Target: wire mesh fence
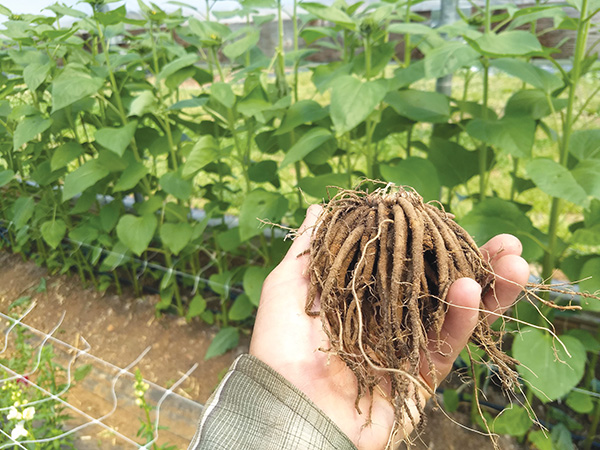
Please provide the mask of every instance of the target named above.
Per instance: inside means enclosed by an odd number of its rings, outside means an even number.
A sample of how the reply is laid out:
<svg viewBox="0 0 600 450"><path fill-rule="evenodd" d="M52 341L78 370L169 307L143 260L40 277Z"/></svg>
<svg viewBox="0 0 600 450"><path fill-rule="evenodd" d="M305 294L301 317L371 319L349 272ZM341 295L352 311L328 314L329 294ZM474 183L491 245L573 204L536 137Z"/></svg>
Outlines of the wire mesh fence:
<svg viewBox="0 0 600 450"><path fill-rule="evenodd" d="M194 365L167 389L144 379L145 389L144 396L148 413L141 408L133 370L148 353L152 347L147 348L125 367L119 367L93 355L87 341L81 336L74 346L56 337L64 316L47 332L28 325L24 320L36 305L32 305L21 316L13 317L0 312L0 318L4 325L4 342L0 344L0 416L3 425L0 429L0 448L61 448L59 444L70 442L79 450L106 448L133 449L184 448L193 435L197 419L202 409L201 405L176 393L177 388L197 369L198 363ZM57 417L41 417L35 411L52 411L64 418L52 433L43 433L43 438L38 432ZM52 372L55 377L49 387L46 375L49 367L60 368L59 372ZM138 436L142 421L146 423L151 436ZM29 391L30 401L24 400L19 392ZM31 354L26 357L22 354L25 347Z"/></svg>

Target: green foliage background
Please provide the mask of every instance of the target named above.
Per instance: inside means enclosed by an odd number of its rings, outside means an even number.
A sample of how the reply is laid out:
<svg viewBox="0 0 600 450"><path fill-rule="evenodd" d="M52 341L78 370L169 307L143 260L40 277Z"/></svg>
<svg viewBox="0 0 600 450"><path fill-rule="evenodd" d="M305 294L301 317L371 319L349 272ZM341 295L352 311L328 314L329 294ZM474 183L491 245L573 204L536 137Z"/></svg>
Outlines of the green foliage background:
<svg viewBox="0 0 600 450"><path fill-rule="evenodd" d="M228 13L201 12L206 18L189 17L181 10L170 13L139 1L143 19L130 19L123 5L105 11L103 1L88 0L95 12L90 16L57 3L49 8L53 16L17 16L0 6L5 17L0 64L0 212L4 225L3 244L58 271L77 270L82 280L102 289L128 282L138 293L144 285L154 286L162 296L157 308L222 326L207 356L217 355L238 344L240 330L250 327L264 278L290 245L256 219L298 226L308 203L328 198L328 186L352 187L364 177L415 187L426 200L439 200L480 243L501 232L513 233L523 241L524 255L548 282L557 268L587 291L600 290L600 131L597 118L600 64L588 38L600 6L599 0L569 0L564 5L540 3L522 10L512 5L476 7L459 22L433 29L410 9L417 2L393 1L369 4L336 2L332 7L308 2L293 5L293 50L284 53L282 4L266 0L240 0L238 9ZM564 338L565 350L582 362L555 371L553 380L524 380L542 386L528 392L543 402L560 398L580 383L593 391L597 331ZM555 344L548 334L526 328L514 345L541 346L539 353L522 352L524 365L560 364L548 356ZM576 43L568 62L560 49L544 47L537 37L547 31L536 28L539 19L551 20L554 29L569 32ZM260 25L277 20L280 41L273 57L259 51ZM432 80L452 74L456 77L451 97L434 91ZM333 62L310 64L310 55L325 49L338 56ZM233 31L218 20L237 15L247 24ZM541 319L523 305L519 316L537 324ZM600 311L599 303L582 299L583 310ZM567 387L544 393L544 382ZM552 321L556 312L542 308L544 315ZM597 398L592 405L597 420L600 410ZM414 49L423 53L420 60L410 58ZM506 417L523 415L516 409Z"/></svg>

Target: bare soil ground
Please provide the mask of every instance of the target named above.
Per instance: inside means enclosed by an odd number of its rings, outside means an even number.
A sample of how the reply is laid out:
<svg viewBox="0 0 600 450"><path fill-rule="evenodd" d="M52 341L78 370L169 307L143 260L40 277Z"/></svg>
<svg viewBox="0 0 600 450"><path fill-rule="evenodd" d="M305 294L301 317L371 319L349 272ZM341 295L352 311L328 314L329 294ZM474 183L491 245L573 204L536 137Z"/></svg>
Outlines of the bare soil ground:
<svg viewBox="0 0 600 450"><path fill-rule="evenodd" d="M174 391L179 396L164 402L160 425L166 423L169 429L160 432L161 442L168 442L185 449L193 434L201 403L206 401L228 367L238 354L247 351L248 340L244 340L236 350L208 361L203 360L206 350L217 330L199 322L186 323L184 319L172 316L155 317L154 306L158 299L155 295L137 298L127 295L120 296L84 288L75 276L52 276L29 260L25 261L18 255L0 252L0 311L6 314L10 305L20 297L29 296L36 305L23 322L47 334L66 314L54 337L82 349L81 336L92 346L89 353L100 359L82 357L76 364L91 363L95 368L87 379L69 392L68 402L91 417L99 417L110 412L112 405L111 383L120 372L110 365L122 368L130 364L150 345L151 349L137 365L146 379L154 384L148 394L155 403L164 391L158 387L168 388L197 362L199 368ZM477 450L493 448L489 438L465 430L454 424L439 412L431 412L425 432L416 440L416 449ZM123 374L114 388L119 396L119 406L106 422L120 433L134 440L139 423L139 410L133 402L133 380L129 374ZM77 449L130 449L135 447L95 425L80 430L76 444ZM503 450L525 449L512 440L504 439L500 442ZM70 360L68 349L57 348L57 356L64 365ZM43 277L46 281L46 291L39 293L35 291Z"/></svg>

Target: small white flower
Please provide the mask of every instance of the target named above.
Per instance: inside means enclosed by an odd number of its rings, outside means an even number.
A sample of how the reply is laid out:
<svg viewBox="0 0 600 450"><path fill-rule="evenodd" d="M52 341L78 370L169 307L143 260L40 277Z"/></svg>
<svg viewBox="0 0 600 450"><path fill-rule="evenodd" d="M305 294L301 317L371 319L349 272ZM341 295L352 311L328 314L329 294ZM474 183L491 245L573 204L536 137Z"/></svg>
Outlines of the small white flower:
<svg viewBox="0 0 600 450"><path fill-rule="evenodd" d="M22 418L26 421L28 421L33 420L35 413L35 408L32 406L30 406L25 409L22 414Z"/></svg>
<svg viewBox="0 0 600 450"><path fill-rule="evenodd" d="M23 418L21 413L13 406L11 406L8 413L7 418L8 420L12 420L17 419L15 420L20 420Z"/></svg>
<svg viewBox="0 0 600 450"><path fill-rule="evenodd" d="M140 408L143 404L143 402L141 398L137 398L135 401L136 405L140 406Z"/></svg>
<svg viewBox="0 0 600 450"><path fill-rule="evenodd" d="M11 433L11 439L16 440L22 437L26 437L28 435L28 431L25 429L23 420L15 426Z"/></svg>

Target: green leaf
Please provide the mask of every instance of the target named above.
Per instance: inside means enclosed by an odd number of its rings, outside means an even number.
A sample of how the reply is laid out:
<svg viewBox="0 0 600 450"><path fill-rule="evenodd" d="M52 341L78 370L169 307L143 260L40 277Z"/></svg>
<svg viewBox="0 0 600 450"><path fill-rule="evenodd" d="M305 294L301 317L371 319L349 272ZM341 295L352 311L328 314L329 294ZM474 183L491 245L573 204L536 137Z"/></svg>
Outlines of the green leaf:
<svg viewBox="0 0 600 450"><path fill-rule="evenodd" d="M196 108L204 106L208 101L208 97L195 97L197 98L192 98L184 100L179 101L168 107L169 110L179 110L187 108Z"/></svg>
<svg viewBox="0 0 600 450"><path fill-rule="evenodd" d="M331 96L330 114L336 133L339 135L351 130L371 114L384 98L387 92L387 80L382 80L368 81L364 82L352 76L348 75L338 77L333 85Z"/></svg>
<svg viewBox="0 0 600 450"><path fill-rule="evenodd" d="M234 274L230 271L224 271L226 272L217 273L210 276L209 281L209 287L215 292L223 299L229 298L230 289L231 285L231 281ZM221 236L226 233L221 233L220 236Z"/></svg>
<svg viewBox="0 0 600 450"><path fill-rule="evenodd" d="M109 171L100 164L98 160L94 159L88 161L74 171L68 174L65 178L62 195L62 202L66 201L81 193L109 174Z"/></svg>
<svg viewBox="0 0 600 450"><path fill-rule="evenodd" d="M247 240L261 233L261 224L258 219L270 221L276 223L281 220L288 207L288 202L286 198L280 194L257 189L248 193L241 206L239 220L239 228L240 238L242 242Z"/></svg>
<svg viewBox="0 0 600 450"><path fill-rule="evenodd" d="M570 329L565 333L571 336L576 337L584 346L587 352L594 354L600 352L600 341L594 337L594 336L590 331L582 329Z"/></svg>
<svg viewBox="0 0 600 450"><path fill-rule="evenodd" d="M563 81L555 75L529 62L513 58L501 58L490 61L490 65L520 79L524 82L549 94L563 86Z"/></svg>
<svg viewBox="0 0 600 450"><path fill-rule="evenodd" d="M158 223L154 214L148 214L138 217L129 214L125 214L120 219L116 228L118 239L124 244L134 253L139 256L146 250L153 237Z"/></svg>
<svg viewBox="0 0 600 450"><path fill-rule="evenodd" d="M524 436L530 429L533 423L529 416L528 411L524 408L514 404L500 412L493 422L491 428L493 432L502 435L509 435L519 437Z"/></svg>
<svg viewBox="0 0 600 450"><path fill-rule="evenodd" d="M31 296L21 296L10 304L8 307L8 311L21 306L29 304L31 300Z"/></svg>
<svg viewBox="0 0 600 450"><path fill-rule="evenodd" d="M181 69L172 74L165 79L165 84L170 90L174 91L178 90L179 86L187 80L197 75L196 68L195 66L190 66ZM170 106L169 109L173 109Z"/></svg>
<svg viewBox="0 0 600 450"><path fill-rule="evenodd" d="M32 140L37 136L47 130L52 125L53 121L52 119L45 119L39 115L27 117L19 121L13 136L13 147L15 150L19 149L22 145Z"/></svg>
<svg viewBox="0 0 600 450"><path fill-rule="evenodd" d="M10 182L14 177L15 174L13 170L7 169L9 170L4 170L0 172L0 187L4 186Z"/></svg>
<svg viewBox="0 0 600 450"><path fill-rule="evenodd" d="M569 430L563 423L557 423L553 428L551 432L551 436L552 446L553 450L575 450L574 444L573 444L571 432Z"/></svg>
<svg viewBox="0 0 600 450"><path fill-rule="evenodd" d="M311 129L307 132L289 149L279 167L280 170L287 166L303 159L307 155L314 150L329 140L334 138L330 131L321 127L316 127Z"/></svg>
<svg viewBox="0 0 600 450"><path fill-rule="evenodd" d="M103 230L108 233L114 228L120 216L121 208L121 202L117 200L114 200L109 203L103 206L100 211L100 220Z"/></svg>
<svg viewBox="0 0 600 450"><path fill-rule="evenodd" d="M12 208L13 212L13 216L12 218L13 224L16 230L18 230L25 226L28 223L32 216L35 208L35 202L32 197L28 197L20 196L14 203Z"/></svg>
<svg viewBox="0 0 600 450"><path fill-rule="evenodd" d="M223 48L223 54L232 61L245 53L257 45L259 41L260 35L260 31L257 29L248 33L242 38L234 42L229 44Z"/></svg>
<svg viewBox="0 0 600 450"><path fill-rule="evenodd" d="M591 397L585 393L576 391L571 391L568 395L566 399L566 403L571 409L580 414L587 414L592 412L594 408L594 404Z"/></svg>
<svg viewBox="0 0 600 450"><path fill-rule="evenodd" d="M499 120L494 120L472 119L467 125L466 130L469 135L485 143L496 147L513 156L523 158L530 157L535 135L536 124L534 120L526 117L505 117Z"/></svg>
<svg viewBox="0 0 600 450"><path fill-rule="evenodd" d="M400 161L395 166L387 165L381 165L380 170L384 179L400 186L409 186L415 189L423 198L426 201L439 199L441 186L435 166L428 160L417 157L411 157Z"/></svg>
<svg viewBox="0 0 600 450"><path fill-rule="evenodd" d="M163 67L159 73L157 77L157 81L160 81L168 77L181 69L195 64L199 60L199 56L194 53L188 53L170 62Z"/></svg>
<svg viewBox="0 0 600 450"><path fill-rule="evenodd" d="M47 186L52 183L58 180L62 174L57 172L52 172L49 161L45 160L38 165L37 166L30 175L32 180L39 184L41 186ZM60 172L65 172L64 170Z"/></svg>
<svg viewBox="0 0 600 450"><path fill-rule="evenodd" d="M579 282L579 289L584 292L595 293L600 293L600 257L595 257L585 262L581 270L580 277L583 280ZM595 299L581 297L581 305L584 310L587 310L600 312L600 301Z"/></svg>
<svg viewBox="0 0 600 450"><path fill-rule="evenodd" d="M345 28L355 29L356 25L350 16L340 9L334 6L327 6L319 3L301 2L300 6L308 12L323 20L332 22Z"/></svg>
<svg viewBox="0 0 600 450"><path fill-rule="evenodd" d="M104 84L104 79L96 76L92 76L85 68L68 65L52 83L52 113L74 103L77 101L95 94Z"/></svg>
<svg viewBox="0 0 600 450"><path fill-rule="evenodd" d="M444 408L446 412L451 413L457 410L459 405L459 395L455 389L445 388L443 394L443 400Z"/></svg>
<svg viewBox="0 0 600 450"><path fill-rule="evenodd" d="M240 294L235 300L229 310L228 315L229 319L235 321L240 321L245 319L251 316L254 309L254 305L250 301L246 294Z"/></svg>
<svg viewBox="0 0 600 450"><path fill-rule="evenodd" d="M193 230L192 226L186 222L181 222L179 223L163 223L160 229L160 237L162 241L171 252L176 255L179 254L182 249L184 249L189 242L192 236Z"/></svg>
<svg viewBox="0 0 600 450"><path fill-rule="evenodd" d="M437 138L432 138L428 154L428 158L434 165L437 169L440 181L443 185L451 188L465 183L471 178L479 172L478 153L470 151L459 145L449 140Z"/></svg>
<svg viewBox="0 0 600 450"><path fill-rule="evenodd" d="M210 359L214 357L219 356L236 347L239 342L239 330L234 327L225 327L220 330L213 339L205 355L204 360Z"/></svg>
<svg viewBox="0 0 600 450"><path fill-rule="evenodd" d="M600 199L600 159L596 160L591 160L583 161L578 164L571 171L572 176L588 195L597 199Z"/></svg>
<svg viewBox="0 0 600 450"><path fill-rule="evenodd" d="M81 366L76 368L73 373L73 377L76 382L82 381L92 370L94 365L90 364L85 364Z"/></svg>
<svg viewBox="0 0 600 450"><path fill-rule="evenodd" d="M211 98L213 98L227 108L231 109L234 106L236 97L232 90L230 85L226 83L222 82L217 82L212 84L210 92Z"/></svg>
<svg viewBox="0 0 600 450"><path fill-rule="evenodd" d="M540 119L549 115L553 112L545 93L537 89L528 89L526 90L520 90L514 93L508 100L505 106L505 115L513 117L522 116L528 116L532 119ZM565 99L551 97L552 106L555 111L559 111L566 106Z"/></svg>
<svg viewBox="0 0 600 450"><path fill-rule="evenodd" d="M482 245L494 236L498 234L505 233L513 234L521 240L523 247L523 257L530 262L539 259L543 254L543 249L538 245L537 240L533 239L534 229L533 225L528 217L520 210L516 204L499 198L490 198L476 204L471 211L462 218L459 222L461 226L467 230L474 238L478 245Z"/></svg>
<svg viewBox="0 0 600 450"><path fill-rule="evenodd" d="M258 183L269 182L276 187L280 186L279 178L277 172L278 167L276 162L271 160L264 160L257 163L253 163L248 169L248 176L250 180Z"/></svg>
<svg viewBox="0 0 600 450"><path fill-rule="evenodd" d="M77 142L72 141L64 144L54 150L52 154L51 163L51 170L54 171L65 167L72 161L84 153L84 148Z"/></svg>
<svg viewBox="0 0 600 450"><path fill-rule="evenodd" d="M348 76L352 69L352 64L344 64L338 60L332 63L319 65L313 69L312 80L319 93L323 93L336 84L339 79L343 76Z"/></svg>
<svg viewBox="0 0 600 450"><path fill-rule="evenodd" d="M408 89L406 90L389 92L385 97L385 102L392 106L397 113L414 121L421 122L442 123L448 120L450 113L450 109L448 97L436 92L421 91Z"/></svg>
<svg viewBox="0 0 600 450"><path fill-rule="evenodd" d="M129 110L128 117L133 116L142 116L147 113L150 113L156 110L157 101L152 91L148 90L144 90L141 94L135 97L130 106Z"/></svg>
<svg viewBox="0 0 600 450"><path fill-rule="evenodd" d="M543 331L529 327L525 327L515 336L512 348L514 357L521 363L517 369L528 385L532 386L532 392L544 403L561 398L577 385L584 375L586 359L586 350L578 339L567 335L559 337L570 355L566 352L561 343Z"/></svg>
<svg viewBox="0 0 600 450"><path fill-rule="evenodd" d="M451 41L441 46L434 48L426 54L424 61L425 76L428 78L438 78L453 73L459 69L466 66L473 66L479 58L479 54L472 48L462 42Z"/></svg>
<svg viewBox="0 0 600 450"><path fill-rule="evenodd" d="M57 3L52 5L44 8L51 11L59 15L64 16L68 16L77 18L82 19L88 16L86 13L67 6Z"/></svg>
<svg viewBox="0 0 600 450"><path fill-rule="evenodd" d="M590 129L588 130L578 130L572 133L569 144L569 152L580 160L599 159L600 161L600 129Z"/></svg>
<svg viewBox="0 0 600 450"><path fill-rule="evenodd" d="M581 206L586 207L591 203L584 189L578 184L573 175L568 169L548 158L536 158L526 163L526 170L528 175L538 188L550 196L560 198Z"/></svg>
<svg viewBox="0 0 600 450"><path fill-rule="evenodd" d="M587 246L600 246L600 224L596 224L596 225L579 228L574 232L571 241L572 243L579 244Z"/></svg>
<svg viewBox="0 0 600 450"><path fill-rule="evenodd" d="M183 178L188 178L194 175L206 165L219 159L220 154L218 142L212 135L203 135L196 143L190 152L183 166L182 173Z"/></svg>
<svg viewBox="0 0 600 450"><path fill-rule="evenodd" d="M275 135L279 135L287 133L291 131L300 125L309 123L313 123L327 117L328 113L327 109L323 107L318 103L313 100L300 100L288 109L280 125L275 131Z"/></svg>
<svg viewBox="0 0 600 450"><path fill-rule="evenodd" d="M141 162L134 161L129 163L127 167L121 174L117 182L113 188L113 192L119 192L129 190L134 188L138 184L141 179L149 173L149 169Z"/></svg>
<svg viewBox="0 0 600 450"><path fill-rule="evenodd" d="M190 302L186 316L187 321L193 318L202 315L206 309L207 303L205 299L198 292Z"/></svg>
<svg viewBox="0 0 600 450"><path fill-rule="evenodd" d="M542 48L536 36L528 31L518 30L512 31L504 31L498 34L492 33L486 33L474 41L467 39L467 41L479 51L490 56L523 56L542 51Z"/></svg>
<svg viewBox="0 0 600 450"><path fill-rule="evenodd" d="M192 189L192 184L190 180L186 180L182 178L175 172L168 172L159 178L159 182L164 191L173 196L181 200L187 200L191 197Z"/></svg>
<svg viewBox="0 0 600 450"><path fill-rule="evenodd" d="M325 200L329 199L328 190L329 186L348 188L348 177L346 174L338 173L334 173L330 174L326 174L303 178L299 181L297 186L304 192L311 196L321 200Z"/></svg>
<svg viewBox="0 0 600 450"><path fill-rule="evenodd" d="M121 23L126 17L126 10L125 6L120 6L118 8L104 12L96 11L94 13L94 18L100 23L105 26L115 25Z"/></svg>
<svg viewBox="0 0 600 450"><path fill-rule="evenodd" d="M58 220L48 221L44 222L39 229L44 240L51 248L56 249L61 242L65 235L67 230L65 222L63 220L57 219Z"/></svg>
<svg viewBox="0 0 600 450"><path fill-rule="evenodd" d="M36 63L38 62L27 65L24 69L23 74L24 80L26 84L31 91L35 91L46 79L50 72L53 66L53 64L49 62L43 63Z"/></svg>
<svg viewBox="0 0 600 450"><path fill-rule="evenodd" d="M117 241L101 264L100 269L112 272L114 269L130 260L129 251L125 245L121 242Z"/></svg>
<svg viewBox="0 0 600 450"><path fill-rule="evenodd" d="M536 449L541 450L555 450L553 445L551 439L549 439L546 431L537 430L529 433L528 436L529 441L534 445Z"/></svg>
<svg viewBox="0 0 600 450"><path fill-rule="evenodd" d="M249 299L250 303L257 307L259 306L260 298L264 281L269 273L268 269L264 267L250 266L245 270L243 278L243 287L245 292Z"/></svg>
<svg viewBox="0 0 600 450"><path fill-rule="evenodd" d="M120 156L122 157L126 149L130 144L135 134L138 125L137 121L132 121L126 125L118 128L108 127L102 128L96 131L95 137L97 142L104 147L110 150Z"/></svg>

